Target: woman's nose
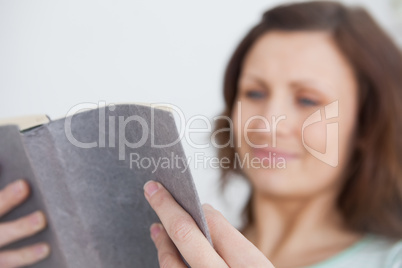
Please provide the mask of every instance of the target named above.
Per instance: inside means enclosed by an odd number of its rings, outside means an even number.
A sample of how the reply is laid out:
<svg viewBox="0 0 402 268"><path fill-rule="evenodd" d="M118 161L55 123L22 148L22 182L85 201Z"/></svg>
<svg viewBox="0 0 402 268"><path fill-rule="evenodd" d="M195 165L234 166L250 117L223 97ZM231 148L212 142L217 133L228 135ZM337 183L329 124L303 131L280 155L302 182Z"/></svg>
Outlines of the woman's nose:
<svg viewBox="0 0 402 268"><path fill-rule="evenodd" d="M265 118L267 123L262 120L257 120L258 122L255 128L265 128L268 121L269 124L269 130L268 135L272 137L272 142L275 143L276 137L280 137L289 135L295 126L293 111L290 101L286 98L276 97L274 96L266 102L261 112L261 116Z"/></svg>

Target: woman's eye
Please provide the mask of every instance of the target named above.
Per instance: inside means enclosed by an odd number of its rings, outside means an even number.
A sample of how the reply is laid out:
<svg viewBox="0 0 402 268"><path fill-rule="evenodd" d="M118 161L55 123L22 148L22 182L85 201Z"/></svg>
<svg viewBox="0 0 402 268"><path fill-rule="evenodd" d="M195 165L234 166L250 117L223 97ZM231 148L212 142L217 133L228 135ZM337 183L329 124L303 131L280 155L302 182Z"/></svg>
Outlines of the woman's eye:
<svg viewBox="0 0 402 268"><path fill-rule="evenodd" d="M307 98L300 98L299 101L300 104L304 106L316 106L318 103L317 102Z"/></svg>
<svg viewBox="0 0 402 268"><path fill-rule="evenodd" d="M265 95L265 93L260 91L248 91L247 93L246 91L246 95L248 98L255 99L260 99L264 97Z"/></svg>

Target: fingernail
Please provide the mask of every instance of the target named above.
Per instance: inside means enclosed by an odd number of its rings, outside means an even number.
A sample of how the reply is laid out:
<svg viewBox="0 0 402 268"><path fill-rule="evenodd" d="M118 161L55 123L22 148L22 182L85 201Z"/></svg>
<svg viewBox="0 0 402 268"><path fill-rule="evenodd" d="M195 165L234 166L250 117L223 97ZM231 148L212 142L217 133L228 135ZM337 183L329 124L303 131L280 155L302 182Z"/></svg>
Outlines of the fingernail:
<svg viewBox="0 0 402 268"><path fill-rule="evenodd" d="M23 184L22 180L17 180L15 183L14 181L13 190L16 195L18 195L22 193L23 186Z"/></svg>
<svg viewBox="0 0 402 268"><path fill-rule="evenodd" d="M157 223L153 223L155 224L152 224L150 228L151 236L152 239L155 240L159 234L161 230L161 228L159 224Z"/></svg>
<svg viewBox="0 0 402 268"><path fill-rule="evenodd" d="M154 181L148 181L144 186L145 193L150 197L154 194L159 190L159 184Z"/></svg>
<svg viewBox="0 0 402 268"><path fill-rule="evenodd" d="M41 212L36 212L30 216L30 221L32 225L33 226L38 227L36 226L41 226L43 218L43 217Z"/></svg>
<svg viewBox="0 0 402 268"><path fill-rule="evenodd" d="M35 246L34 250L37 255L37 256L42 257L47 256L50 250L49 246L45 244L43 244Z"/></svg>

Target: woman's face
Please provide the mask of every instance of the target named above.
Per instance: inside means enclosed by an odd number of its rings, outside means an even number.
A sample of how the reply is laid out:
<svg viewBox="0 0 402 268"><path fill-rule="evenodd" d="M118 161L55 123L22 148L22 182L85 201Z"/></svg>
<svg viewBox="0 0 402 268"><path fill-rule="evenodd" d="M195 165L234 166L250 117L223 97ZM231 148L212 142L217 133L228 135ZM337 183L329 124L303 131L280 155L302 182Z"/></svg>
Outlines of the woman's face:
<svg viewBox="0 0 402 268"><path fill-rule="evenodd" d="M307 197L327 190L332 191L342 184L341 173L345 167L351 150L357 115L357 83L352 69L328 33L322 32L293 32L271 31L260 37L249 50L244 60L238 84L238 91L232 115L237 156L237 166L244 165L242 169L251 182L255 191L274 197ZM267 145L263 148L255 148Z"/></svg>

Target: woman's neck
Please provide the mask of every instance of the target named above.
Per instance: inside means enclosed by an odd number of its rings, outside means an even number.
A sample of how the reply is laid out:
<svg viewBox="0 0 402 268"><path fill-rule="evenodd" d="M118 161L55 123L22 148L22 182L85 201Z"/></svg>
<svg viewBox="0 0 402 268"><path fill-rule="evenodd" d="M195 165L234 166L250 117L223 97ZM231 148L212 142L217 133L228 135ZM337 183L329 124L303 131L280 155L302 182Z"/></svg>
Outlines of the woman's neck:
<svg viewBox="0 0 402 268"><path fill-rule="evenodd" d="M354 242L362 236L354 232L348 231L340 213L336 208L336 193L322 193L316 196L306 199L300 198L296 199L276 198L270 197L257 192L252 195L252 207L253 223L245 229L244 235L252 242L272 261L285 259L291 256L304 255L315 249L320 249L330 248L336 250L346 247Z"/></svg>

